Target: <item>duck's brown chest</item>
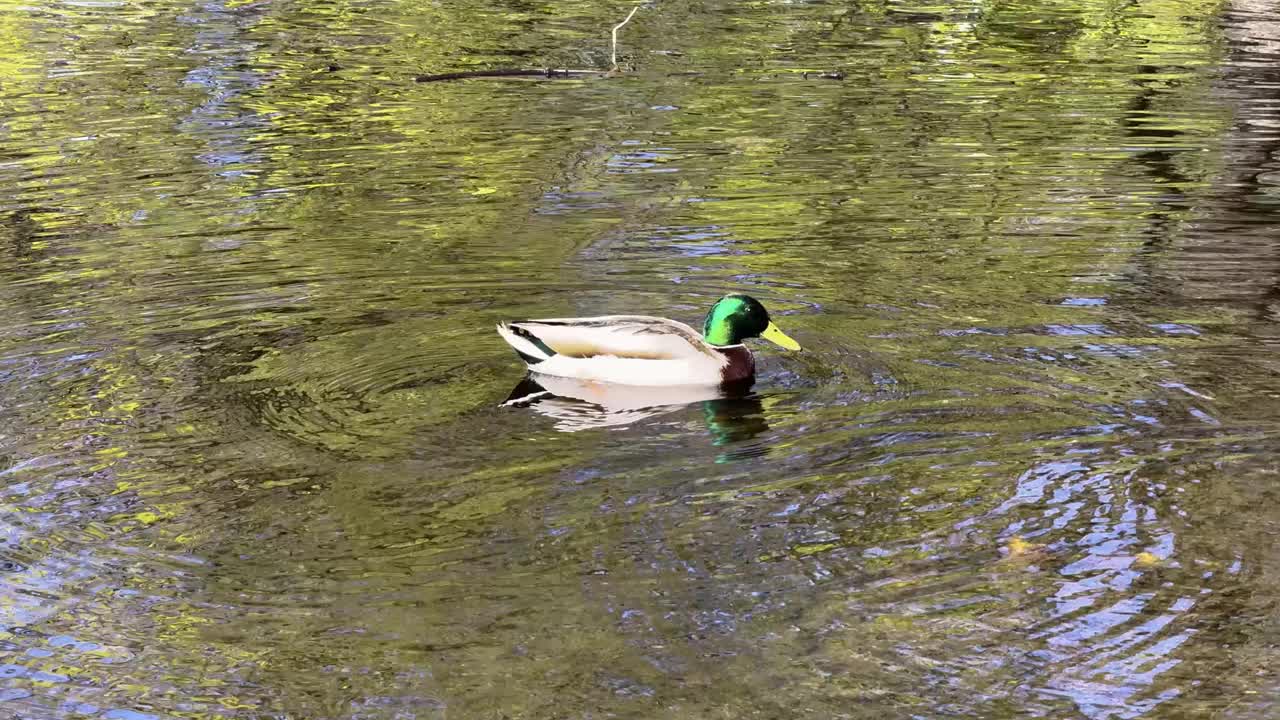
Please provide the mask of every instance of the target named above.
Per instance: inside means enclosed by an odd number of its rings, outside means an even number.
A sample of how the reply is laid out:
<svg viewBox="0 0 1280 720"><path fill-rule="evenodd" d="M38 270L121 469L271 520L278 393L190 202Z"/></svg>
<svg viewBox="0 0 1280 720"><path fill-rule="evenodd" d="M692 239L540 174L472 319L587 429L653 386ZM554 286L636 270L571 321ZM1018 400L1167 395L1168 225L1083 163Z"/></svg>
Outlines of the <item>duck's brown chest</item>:
<svg viewBox="0 0 1280 720"><path fill-rule="evenodd" d="M754 375L755 365L752 353L745 346L729 347L717 350L728 358L728 364L722 369L722 382L735 382L749 378Z"/></svg>

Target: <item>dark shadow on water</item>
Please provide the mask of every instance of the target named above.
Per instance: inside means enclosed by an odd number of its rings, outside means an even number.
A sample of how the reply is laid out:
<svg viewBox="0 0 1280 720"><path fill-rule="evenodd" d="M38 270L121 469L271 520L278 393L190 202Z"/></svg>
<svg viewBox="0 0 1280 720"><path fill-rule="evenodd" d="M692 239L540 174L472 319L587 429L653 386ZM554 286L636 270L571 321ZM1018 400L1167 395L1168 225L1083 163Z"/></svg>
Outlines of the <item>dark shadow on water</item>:
<svg viewBox="0 0 1280 720"><path fill-rule="evenodd" d="M502 404L507 407L528 408L555 421L555 429L564 432L627 426L643 420L676 412L689 405L701 404L708 432L715 446L735 445L753 439L769 429L760 396L751 392L753 380L719 386L666 388L612 385L561 378L528 375L515 386ZM729 460L762 455L768 448L754 446L727 453L717 460Z"/></svg>

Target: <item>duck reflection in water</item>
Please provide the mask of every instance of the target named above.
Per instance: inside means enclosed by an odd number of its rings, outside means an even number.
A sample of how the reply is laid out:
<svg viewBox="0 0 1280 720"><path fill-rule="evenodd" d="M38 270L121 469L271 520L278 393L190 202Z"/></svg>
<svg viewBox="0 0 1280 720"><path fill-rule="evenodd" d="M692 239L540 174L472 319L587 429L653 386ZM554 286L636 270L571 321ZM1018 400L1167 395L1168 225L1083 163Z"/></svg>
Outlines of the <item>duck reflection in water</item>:
<svg viewBox="0 0 1280 720"><path fill-rule="evenodd" d="M630 386L532 374L525 377L511 392L502 406L527 407L556 421L555 429L565 432L624 426L646 419L671 413L700 402L713 445L722 446L749 440L769 429L760 397L750 392L752 380L713 386L658 387ZM758 448L747 456L762 454Z"/></svg>

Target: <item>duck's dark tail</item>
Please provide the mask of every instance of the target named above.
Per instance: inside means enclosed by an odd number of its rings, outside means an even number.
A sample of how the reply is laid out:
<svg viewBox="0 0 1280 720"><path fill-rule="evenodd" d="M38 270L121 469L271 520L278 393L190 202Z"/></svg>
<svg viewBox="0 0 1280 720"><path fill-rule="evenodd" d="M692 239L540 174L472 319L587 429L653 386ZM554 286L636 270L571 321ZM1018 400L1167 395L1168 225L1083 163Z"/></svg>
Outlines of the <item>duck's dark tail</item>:
<svg viewBox="0 0 1280 720"><path fill-rule="evenodd" d="M532 366L545 360L556 354L551 348L533 334L516 324L501 323L496 328L501 337L513 348L528 365Z"/></svg>

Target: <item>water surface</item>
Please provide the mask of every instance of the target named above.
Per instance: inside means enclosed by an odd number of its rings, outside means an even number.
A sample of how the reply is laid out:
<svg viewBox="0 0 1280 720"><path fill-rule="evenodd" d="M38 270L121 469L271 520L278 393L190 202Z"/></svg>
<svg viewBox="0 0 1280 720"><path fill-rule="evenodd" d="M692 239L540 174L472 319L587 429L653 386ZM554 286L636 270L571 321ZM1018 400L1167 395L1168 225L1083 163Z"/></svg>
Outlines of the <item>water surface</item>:
<svg viewBox="0 0 1280 720"><path fill-rule="evenodd" d="M652 2L622 32L623 72L611 78L413 83L415 74L501 67L608 68L608 29L631 9L625 2L139 2L0 2L0 537L0 714L26 718L370 718L1268 718L1280 709L1277 663L1280 286L1279 20L1271 3L1188 0L961 2ZM758 296L805 353L759 348L760 378L749 393L615 414L583 402L501 408L523 368L491 329L500 319L633 312L695 321L726 291Z"/></svg>

